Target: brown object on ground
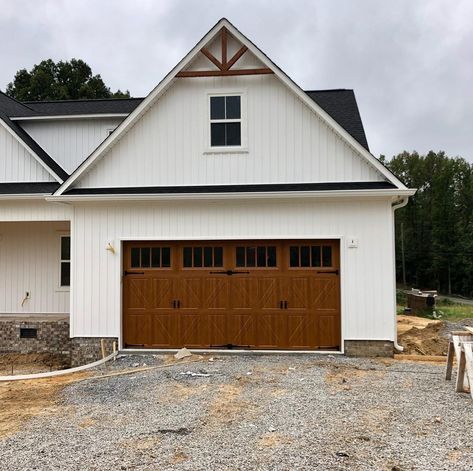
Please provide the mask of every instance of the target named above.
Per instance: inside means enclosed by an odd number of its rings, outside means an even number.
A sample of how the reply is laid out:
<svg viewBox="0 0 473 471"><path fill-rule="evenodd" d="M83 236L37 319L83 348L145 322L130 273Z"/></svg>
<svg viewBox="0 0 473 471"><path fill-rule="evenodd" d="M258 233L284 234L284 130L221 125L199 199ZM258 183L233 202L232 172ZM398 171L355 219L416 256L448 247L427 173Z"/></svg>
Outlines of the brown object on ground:
<svg viewBox="0 0 473 471"><path fill-rule="evenodd" d="M124 342L126 346L138 348L180 348L184 345L188 348L238 347L260 349L339 350L341 343L340 320L340 244L338 240L256 240L228 241L148 241L125 242L123 249L123 306Z"/></svg>
<svg viewBox="0 0 473 471"><path fill-rule="evenodd" d="M411 361L429 363L445 363L445 356L441 355L421 355L399 354L395 354L394 359L398 361Z"/></svg>
<svg viewBox="0 0 473 471"><path fill-rule="evenodd" d="M0 430L0 438L10 435L19 430L22 424L31 418L38 415L43 415L54 414L59 411L64 414L64 408L59 406L57 403L58 394L66 385L82 379L90 374L83 372L59 377L30 381L21 381L0 383Z"/></svg>
<svg viewBox="0 0 473 471"><path fill-rule="evenodd" d="M417 317L399 315L397 320L398 326L398 341L404 348L403 354L412 355L435 356L446 356L448 347L448 339L443 335L444 325L444 321L433 320Z"/></svg>

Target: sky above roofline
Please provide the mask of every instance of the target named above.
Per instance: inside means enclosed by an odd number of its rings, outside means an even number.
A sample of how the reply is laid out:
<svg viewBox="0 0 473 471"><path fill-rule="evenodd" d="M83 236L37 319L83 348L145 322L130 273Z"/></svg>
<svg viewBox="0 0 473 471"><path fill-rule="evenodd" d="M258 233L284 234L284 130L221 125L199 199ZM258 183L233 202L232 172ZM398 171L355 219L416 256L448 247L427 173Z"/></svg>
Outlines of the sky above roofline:
<svg viewBox="0 0 473 471"><path fill-rule="evenodd" d="M112 89L129 89L133 97L146 95L221 17L226 17L304 89L354 88L370 147L375 155L384 154L389 157L405 150L422 152L444 150L451 156L459 155L473 162L473 141L470 130L473 119L473 95L470 91L473 75L473 31L470 24L473 13L473 1L426 0L386 2L375 0L260 1L203 0L199 2L135 0L132 9L129 1L111 0L72 2L64 0L44 0L37 2L22 0L3 0L0 21L0 54L2 61L0 72L0 89L4 90L18 69L31 67L43 59L66 60L76 57L87 61Z"/></svg>

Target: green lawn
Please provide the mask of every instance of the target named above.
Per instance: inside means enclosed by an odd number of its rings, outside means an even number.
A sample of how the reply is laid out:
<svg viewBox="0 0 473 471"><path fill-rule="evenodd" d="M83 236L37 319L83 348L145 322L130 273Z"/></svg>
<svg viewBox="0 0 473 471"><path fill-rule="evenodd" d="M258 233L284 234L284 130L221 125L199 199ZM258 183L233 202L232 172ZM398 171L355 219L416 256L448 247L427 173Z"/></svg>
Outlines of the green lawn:
<svg viewBox="0 0 473 471"><path fill-rule="evenodd" d="M432 318L437 318L445 320L457 320L467 318L473 318L473 305L458 304L448 300L441 300L436 303L435 311L438 317L435 317L431 312L427 311L423 313L416 314L421 317ZM404 308L406 305L406 297L404 292L398 290L397 297L397 314L404 314Z"/></svg>

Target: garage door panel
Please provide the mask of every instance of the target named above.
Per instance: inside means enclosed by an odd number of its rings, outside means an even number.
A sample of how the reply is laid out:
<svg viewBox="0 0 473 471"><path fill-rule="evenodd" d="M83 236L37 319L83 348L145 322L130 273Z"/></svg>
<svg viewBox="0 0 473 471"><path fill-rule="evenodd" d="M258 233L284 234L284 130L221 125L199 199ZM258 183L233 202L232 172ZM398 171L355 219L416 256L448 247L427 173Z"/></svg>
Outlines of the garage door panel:
<svg viewBox="0 0 473 471"><path fill-rule="evenodd" d="M218 278L208 278L203 280L204 288L204 294L203 307L212 311L226 311L229 307L229 284L228 279L221 276Z"/></svg>
<svg viewBox="0 0 473 471"><path fill-rule="evenodd" d="M149 282L147 279L139 278L130 278L126 286L126 308L134 310L143 310L148 308L147 303L149 299Z"/></svg>
<svg viewBox="0 0 473 471"><path fill-rule="evenodd" d="M254 317L252 313L247 314L245 313L234 313L229 317L228 342L225 343L236 346L249 347L256 345L256 341Z"/></svg>
<svg viewBox="0 0 473 471"><path fill-rule="evenodd" d="M228 340L227 327L228 317L226 313L217 314L213 312L208 315L208 343L210 347L215 347L222 346L228 344Z"/></svg>
<svg viewBox="0 0 473 471"><path fill-rule="evenodd" d="M124 323L124 329L125 333L124 340L127 345L134 345L138 346L145 345L150 342L149 341L151 329L151 316L148 314L135 314L127 316L127 317Z"/></svg>
<svg viewBox="0 0 473 471"><path fill-rule="evenodd" d="M230 300L229 298L230 306L230 310L250 310L254 308L255 302L257 299L257 293L256 282L253 278L237 276L234 276L229 282Z"/></svg>
<svg viewBox="0 0 473 471"><path fill-rule="evenodd" d="M338 318L334 315L323 315L317 316L318 324L316 327L316 332L318 333L319 341L320 348L333 348L339 346L338 333Z"/></svg>
<svg viewBox="0 0 473 471"><path fill-rule="evenodd" d="M206 319L198 314L182 312L179 312L178 316L179 322L178 338L180 346L193 347L201 347L207 345L208 343L206 332Z"/></svg>
<svg viewBox="0 0 473 471"><path fill-rule="evenodd" d="M265 276L264 278L256 279L257 290L256 305L258 309L265 310L280 310L280 302L282 299L280 283L281 283L279 278L270 278Z"/></svg>
<svg viewBox="0 0 473 471"><path fill-rule="evenodd" d="M180 301L179 309L192 310L196 310L203 307L203 278L199 277L186 277L181 279L177 282L175 295L176 299Z"/></svg>
<svg viewBox="0 0 473 471"><path fill-rule="evenodd" d="M164 277L155 278L153 277L150 281L152 288L152 292L150 309L155 310L160 310L164 309L168 310L172 308L172 302L174 298L173 289L174 280L171 278L162 278Z"/></svg>
<svg viewBox="0 0 473 471"><path fill-rule="evenodd" d="M150 316L151 320L151 329L150 338L147 344L154 346L160 346L164 348L170 348L178 346L177 319L175 312L171 311L167 313L160 313Z"/></svg>
<svg viewBox="0 0 473 471"><path fill-rule="evenodd" d="M310 277L306 276L305 277L301 276L294 277L290 275L285 279L286 291L286 297L288 301L288 305L291 310L305 310L309 309L310 305L310 291L312 280Z"/></svg>
<svg viewBox="0 0 473 471"><path fill-rule="evenodd" d="M274 349L279 348L286 343L285 339L284 316L279 312L271 313L263 312L256 318L257 334L257 348L270 348Z"/></svg>

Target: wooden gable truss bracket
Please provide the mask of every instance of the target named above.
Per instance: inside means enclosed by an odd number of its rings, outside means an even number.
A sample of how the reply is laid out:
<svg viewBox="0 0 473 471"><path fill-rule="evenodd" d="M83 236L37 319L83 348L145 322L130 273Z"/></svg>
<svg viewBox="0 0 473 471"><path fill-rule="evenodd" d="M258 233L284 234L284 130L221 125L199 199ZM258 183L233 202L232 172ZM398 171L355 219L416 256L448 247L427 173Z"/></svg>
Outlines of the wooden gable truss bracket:
<svg viewBox="0 0 473 471"><path fill-rule="evenodd" d="M247 52L248 48L247 46L242 46L233 56L230 60L227 60L227 30L224 26L221 30L221 45L222 57L220 61L204 46L200 51L204 56L218 68L218 70L200 71L181 71L176 74L176 77L201 77L224 76L252 75L269 74L275 73L269 68L239 69L231 69L241 57Z"/></svg>

